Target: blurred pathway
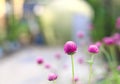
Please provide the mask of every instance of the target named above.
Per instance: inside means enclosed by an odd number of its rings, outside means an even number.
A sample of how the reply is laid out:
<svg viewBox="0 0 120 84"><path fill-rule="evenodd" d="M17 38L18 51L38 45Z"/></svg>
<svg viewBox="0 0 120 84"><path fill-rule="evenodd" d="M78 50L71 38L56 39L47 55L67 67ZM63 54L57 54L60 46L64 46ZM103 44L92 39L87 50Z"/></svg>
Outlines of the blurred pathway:
<svg viewBox="0 0 120 84"><path fill-rule="evenodd" d="M57 80L57 84L71 84L71 69L70 64L71 66L70 57L65 54L64 55L63 48L61 47L49 47L33 46L31 47L30 47L23 49L18 52L13 53L12 55L7 57L7 58L0 60L0 84L52 84L51 82L47 81L47 75L51 72L55 72L59 75L59 79ZM84 64L78 64L77 60L79 57L83 57L83 59L87 59L87 58L84 53L80 53L84 51L78 51L78 52L75 57L75 73L80 79L80 84L86 84L87 78L89 72L89 68L87 64L83 63ZM102 64L99 68L97 65L98 64L100 63L101 65L101 61L97 61L96 66L95 64L94 66L95 72L94 70L96 76L104 72L104 69ZM45 63L42 65L41 66L36 64L36 57L40 57L39 56L43 57L45 59ZM54 57L57 52L61 53L62 57L62 59L60 60L55 59L55 57ZM44 65L47 64L48 62L51 66L53 68L49 70L45 69Z"/></svg>

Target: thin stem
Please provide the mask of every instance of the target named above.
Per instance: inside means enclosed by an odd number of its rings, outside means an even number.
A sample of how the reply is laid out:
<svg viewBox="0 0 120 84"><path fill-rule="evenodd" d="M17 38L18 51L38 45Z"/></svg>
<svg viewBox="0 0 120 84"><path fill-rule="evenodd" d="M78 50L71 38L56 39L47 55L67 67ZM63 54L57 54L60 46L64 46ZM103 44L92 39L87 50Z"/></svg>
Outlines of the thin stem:
<svg viewBox="0 0 120 84"><path fill-rule="evenodd" d="M56 84L56 81L54 79L53 84Z"/></svg>
<svg viewBox="0 0 120 84"><path fill-rule="evenodd" d="M90 66L90 72L89 77L88 84L91 84L92 74L92 67L94 60L94 56L93 54L90 60L90 64L89 62Z"/></svg>
<svg viewBox="0 0 120 84"><path fill-rule="evenodd" d="M72 67L72 76L73 84L75 84L74 77L74 60L73 55L71 55L71 59Z"/></svg>
<svg viewBox="0 0 120 84"><path fill-rule="evenodd" d="M94 60L94 56L96 55L92 55L91 60L93 62ZM92 64L93 64L93 63L92 63Z"/></svg>
<svg viewBox="0 0 120 84"><path fill-rule="evenodd" d="M112 68L111 61L112 63L111 58L109 54L104 48L102 45L100 49L101 49L101 50L105 55L108 61L108 63L110 67L111 68Z"/></svg>
<svg viewBox="0 0 120 84"><path fill-rule="evenodd" d="M117 76L116 71L114 67L114 63L116 65L117 64L115 56L116 56L114 49L114 46L110 46L109 50L110 48L110 56L109 53L103 48L101 48L101 52L102 50L106 57L107 57L110 68L112 71L112 73L114 77ZM109 78L108 81L110 81L109 84L111 84L111 80Z"/></svg>
<svg viewBox="0 0 120 84"><path fill-rule="evenodd" d="M92 72L92 64L90 64L90 71L88 84L91 84Z"/></svg>
<svg viewBox="0 0 120 84"><path fill-rule="evenodd" d="M110 51L113 62L116 68L117 65L116 54L115 53L114 46L110 46Z"/></svg>

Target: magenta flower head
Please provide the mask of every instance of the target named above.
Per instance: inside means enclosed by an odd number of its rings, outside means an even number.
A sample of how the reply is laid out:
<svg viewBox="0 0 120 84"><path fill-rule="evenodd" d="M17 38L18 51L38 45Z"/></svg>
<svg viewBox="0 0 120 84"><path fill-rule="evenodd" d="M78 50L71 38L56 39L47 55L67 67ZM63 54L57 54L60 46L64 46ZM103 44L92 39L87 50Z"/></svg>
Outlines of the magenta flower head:
<svg viewBox="0 0 120 84"><path fill-rule="evenodd" d="M56 80L58 76L54 73L50 73L48 76L48 80L51 81L52 81Z"/></svg>
<svg viewBox="0 0 120 84"><path fill-rule="evenodd" d="M78 32L77 35L78 38L83 38L84 37L84 33L82 32Z"/></svg>
<svg viewBox="0 0 120 84"><path fill-rule="evenodd" d="M101 42L100 42L96 42L95 44L99 49L102 44Z"/></svg>
<svg viewBox="0 0 120 84"><path fill-rule="evenodd" d="M43 64L44 60L43 58L39 57L36 59L37 64Z"/></svg>
<svg viewBox="0 0 120 84"><path fill-rule="evenodd" d="M77 47L76 43L73 42L73 41L69 41L65 43L64 48L65 53L67 53L69 55L73 54L77 51Z"/></svg>
<svg viewBox="0 0 120 84"><path fill-rule="evenodd" d="M116 42L115 41L112 37L105 37L103 40L103 42L107 45L112 45Z"/></svg>
<svg viewBox="0 0 120 84"><path fill-rule="evenodd" d="M74 78L75 83L76 82L80 79L76 76Z"/></svg>
<svg viewBox="0 0 120 84"><path fill-rule="evenodd" d="M99 52L99 48L95 45L90 45L88 49L89 52L92 53L98 53Z"/></svg>
<svg viewBox="0 0 120 84"><path fill-rule="evenodd" d="M116 21L116 28L119 29L120 29L120 17L118 17Z"/></svg>

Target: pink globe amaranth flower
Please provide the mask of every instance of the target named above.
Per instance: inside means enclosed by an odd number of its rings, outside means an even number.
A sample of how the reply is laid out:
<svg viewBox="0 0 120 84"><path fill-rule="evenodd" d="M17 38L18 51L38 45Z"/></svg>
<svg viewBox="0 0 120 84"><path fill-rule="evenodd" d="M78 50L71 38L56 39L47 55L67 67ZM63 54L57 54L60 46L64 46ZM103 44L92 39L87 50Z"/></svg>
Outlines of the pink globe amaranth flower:
<svg viewBox="0 0 120 84"><path fill-rule="evenodd" d="M90 45L88 49L89 52L92 53L98 53L99 52L99 48L95 45Z"/></svg>
<svg viewBox="0 0 120 84"><path fill-rule="evenodd" d="M83 38L84 37L84 33L82 32L78 32L77 35L78 38Z"/></svg>
<svg viewBox="0 0 120 84"><path fill-rule="evenodd" d="M120 29L120 17L118 17L116 21L116 28L119 29Z"/></svg>
<svg viewBox="0 0 120 84"><path fill-rule="evenodd" d="M36 59L37 64L43 64L44 60L43 58L39 57Z"/></svg>
<svg viewBox="0 0 120 84"><path fill-rule="evenodd" d="M48 76L48 80L51 81L52 81L56 80L58 76L54 73L50 73Z"/></svg>
<svg viewBox="0 0 120 84"><path fill-rule="evenodd" d="M112 37L116 43L118 40L120 40L120 34L119 33L115 33Z"/></svg>
<svg viewBox="0 0 120 84"><path fill-rule="evenodd" d="M99 49L102 44L101 42L100 42L96 42L95 44Z"/></svg>
<svg viewBox="0 0 120 84"><path fill-rule="evenodd" d="M61 58L61 54L60 53L56 53L55 56L56 59L60 60Z"/></svg>
<svg viewBox="0 0 120 84"><path fill-rule="evenodd" d="M73 54L77 51L77 47L76 43L73 42L73 41L69 41L65 43L64 48L65 53L69 54L69 55Z"/></svg>
<svg viewBox="0 0 120 84"><path fill-rule="evenodd" d="M105 37L103 40L103 42L107 45L113 45L115 42L113 38L111 37Z"/></svg>
<svg viewBox="0 0 120 84"><path fill-rule="evenodd" d="M50 69L51 67L51 65L47 63L44 65L46 69Z"/></svg>
<svg viewBox="0 0 120 84"><path fill-rule="evenodd" d="M80 79L76 76L74 78L75 83L76 82Z"/></svg>
<svg viewBox="0 0 120 84"><path fill-rule="evenodd" d="M119 70L120 72L120 64L117 68L117 70Z"/></svg>
<svg viewBox="0 0 120 84"><path fill-rule="evenodd" d="M84 59L85 58L82 57L78 58L78 62L79 64L83 64L84 63Z"/></svg>

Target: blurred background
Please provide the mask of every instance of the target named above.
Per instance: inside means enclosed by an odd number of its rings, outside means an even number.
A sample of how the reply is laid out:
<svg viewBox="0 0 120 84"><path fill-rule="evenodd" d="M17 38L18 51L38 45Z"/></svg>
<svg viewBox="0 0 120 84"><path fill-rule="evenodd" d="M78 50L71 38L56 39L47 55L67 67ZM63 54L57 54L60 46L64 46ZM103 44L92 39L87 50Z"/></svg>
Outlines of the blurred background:
<svg viewBox="0 0 120 84"><path fill-rule="evenodd" d="M42 80L43 72L43 65L42 67L37 65L35 61L37 56L41 56L49 62L52 63L49 59L54 60L54 58L51 58L50 55L53 57L58 51L64 57L60 63L63 65L67 64L70 65L68 60L68 64L65 60L69 59L65 55L63 51L63 46L66 41L71 40L75 41L78 45L87 47L90 44L103 39L104 37L113 35L115 32L119 32L120 28L116 28L116 20L120 15L120 1L118 0L0 0L0 84L50 84L47 80L46 75L44 76ZM80 57L83 56L86 58L86 50L80 48L80 50L85 52L81 53ZM96 71L100 74L106 70L99 70L99 67L97 67ZM84 73L82 74L81 79L87 79L84 76L88 70L85 72L83 68ZM78 39L77 34L77 33L81 33L80 39ZM62 71L62 68L60 71L64 73L67 76L68 73ZM58 69L58 65L56 65L54 70ZM52 71L46 71L45 70L44 73L48 73ZM87 69L87 65L85 65L84 68ZM56 60L55 63L53 61L54 66L56 64ZM84 84L86 84L85 81ZM62 80L65 78L61 79Z"/></svg>

